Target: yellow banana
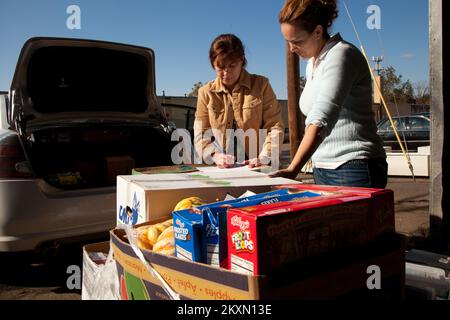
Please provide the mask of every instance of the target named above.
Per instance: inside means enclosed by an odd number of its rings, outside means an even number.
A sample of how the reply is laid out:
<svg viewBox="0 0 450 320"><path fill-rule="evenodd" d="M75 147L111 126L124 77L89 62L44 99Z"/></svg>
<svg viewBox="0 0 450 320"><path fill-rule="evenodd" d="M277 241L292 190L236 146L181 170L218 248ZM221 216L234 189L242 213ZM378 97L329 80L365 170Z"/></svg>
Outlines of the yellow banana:
<svg viewBox="0 0 450 320"><path fill-rule="evenodd" d="M182 200L175 206L174 211L189 209L205 204L205 202L201 199L197 197L190 197Z"/></svg>

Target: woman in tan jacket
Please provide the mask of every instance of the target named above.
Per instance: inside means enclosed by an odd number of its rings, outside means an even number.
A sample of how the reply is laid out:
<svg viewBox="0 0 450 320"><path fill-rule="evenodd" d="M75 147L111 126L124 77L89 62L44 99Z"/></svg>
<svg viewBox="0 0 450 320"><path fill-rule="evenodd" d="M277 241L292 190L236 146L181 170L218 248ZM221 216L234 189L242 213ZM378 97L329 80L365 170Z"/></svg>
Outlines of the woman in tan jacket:
<svg viewBox="0 0 450 320"><path fill-rule="evenodd" d="M271 159L279 159L279 145L283 142L284 128L281 116L281 111L275 95L267 78L258 75L250 74L245 70L246 62L244 48L239 38L231 34L225 34L217 37L212 43L209 54L210 62L217 74L217 78L199 89L194 128L195 145L197 153L204 162L208 164L215 163L218 167L225 168L233 167L236 161L247 164L251 167L256 167L269 163Z"/></svg>

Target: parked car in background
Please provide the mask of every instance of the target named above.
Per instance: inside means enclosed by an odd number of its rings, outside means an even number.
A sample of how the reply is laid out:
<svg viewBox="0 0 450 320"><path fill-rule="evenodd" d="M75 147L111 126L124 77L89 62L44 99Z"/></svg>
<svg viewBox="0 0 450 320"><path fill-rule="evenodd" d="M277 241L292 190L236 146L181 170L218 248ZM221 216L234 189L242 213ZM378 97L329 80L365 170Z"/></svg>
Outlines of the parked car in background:
<svg viewBox="0 0 450 320"><path fill-rule="evenodd" d="M414 115L397 117L393 117L393 122L398 132L400 138L409 151L417 151L417 147L430 146L430 119L429 114L418 114ZM392 148L392 150L401 150L391 123L388 119L383 119L377 124L378 130L378 135L382 138L384 146L388 146Z"/></svg>
<svg viewBox="0 0 450 320"><path fill-rule="evenodd" d="M147 48L99 41L52 38L32 38L25 43L19 57L10 92L1 96L0 161L0 252L37 250L78 237L86 237L106 232L116 225L116 175L130 174L133 167L145 167L170 165L172 145L168 123L156 98L154 52Z"/></svg>
<svg viewBox="0 0 450 320"><path fill-rule="evenodd" d="M161 105L165 113L170 125L172 129L184 129L188 130L191 136L192 142L194 137L194 128L195 116L196 108L191 106L171 103L162 102Z"/></svg>

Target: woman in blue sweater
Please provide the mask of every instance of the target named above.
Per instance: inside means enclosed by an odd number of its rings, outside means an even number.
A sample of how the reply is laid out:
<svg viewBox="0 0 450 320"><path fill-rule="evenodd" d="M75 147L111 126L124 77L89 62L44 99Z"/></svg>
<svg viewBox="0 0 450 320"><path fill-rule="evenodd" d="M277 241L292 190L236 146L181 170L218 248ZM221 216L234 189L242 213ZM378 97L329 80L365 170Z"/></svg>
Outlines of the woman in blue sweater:
<svg viewBox="0 0 450 320"><path fill-rule="evenodd" d="M306 117L306 128L304 136L293 160L289 167L272 175L291 178L295 178L312 155L315 184L360 187L385 188L387 181L387 171L386 154L379 138L372 108L372 80L365 57L355 46L343 40L339 34L330 37L328 31L337 15L336 0L287 0L279 15L279 20L283 36L290 45L290 50L308 61L306 76L307 81L300 100L301 111Z"/></svg>

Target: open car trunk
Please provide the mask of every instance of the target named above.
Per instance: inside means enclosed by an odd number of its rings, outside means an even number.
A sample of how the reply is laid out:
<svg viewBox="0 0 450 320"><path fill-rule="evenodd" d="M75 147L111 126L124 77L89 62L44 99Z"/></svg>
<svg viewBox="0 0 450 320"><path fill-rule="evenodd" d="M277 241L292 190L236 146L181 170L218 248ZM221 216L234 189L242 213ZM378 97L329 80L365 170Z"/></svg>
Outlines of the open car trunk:
<svg viewBox="0 0 450 320"><path fill-rule="evenodd" d="M21 136L26 154L34 174L38 178L42 178L55 187L66 189L95 188L115 185L116 175L131 174L132 168L166 165L171 164L170 157L172 147L167 119L156 98L154 61L154 52L148 48L100 41L54 38L32 38L26 42L21 52L12 83L9 123Z"/></svg>
<svg viewBox="0 0 450 320"><path fill-rule="evenodd" d="M167 135L160 126L142 125L125 126L98 124L94 126L44 129L33 132L28 143L28 155L33 170L36 177L45 179L48 183L55 187L65 189L96 188L116 185L116 175L130 175L134 167L146 167L167 165L171 163L171 143Z"/></svg>

